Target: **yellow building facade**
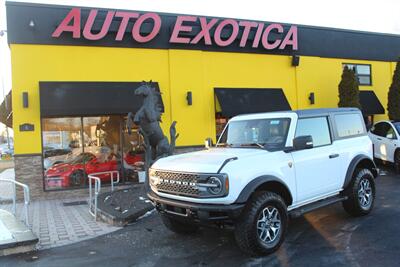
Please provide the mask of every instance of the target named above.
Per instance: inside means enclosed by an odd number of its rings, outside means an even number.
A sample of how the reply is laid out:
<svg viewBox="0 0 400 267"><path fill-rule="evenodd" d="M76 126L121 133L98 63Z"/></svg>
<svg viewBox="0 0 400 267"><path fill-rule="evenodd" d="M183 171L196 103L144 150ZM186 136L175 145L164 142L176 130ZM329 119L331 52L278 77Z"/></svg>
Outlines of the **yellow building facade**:
<svg viewBox="0 0 400 267"><path fill-rule="evenodd" d="M34 194L41 195L46 186L41 182L44 172L42 162L45 152L43 121L47 118L41 112L40 82L138 82L151 80L157 82L163 102L162 127L166 134L172 121L177 121L177 131L180 135L176 142L178 147L202 146L206 138L210 137L216 142L218 115L221 111L221 106L215 94L215 88L243 89L247 88L265 90L272 88L280 88L292 109L325 108L338 106L338 87L344 65L368 66L369 72L367 85L360 84L360 91L372 91L382 106L386 108L388 91L399 53L400 37L394 36L301 26L282 25L282 32L289 32L279 38L292 38L291 47L280 50L235 46L240 40L239 35L243 33L242 22L237 22L239 34L230 46L175 44L170 43L171 28L163 29L165 20L169 27L177 23L179 15L158 14L162 23L156 38L146 43L135 43L128 38L117 44L109 35L117 33L118 28L108 32L102 40L85 40L73 37L75 30L81 31L91 9L79 9L83 24L61 34L55 39L55 27L73 11L74 7L61 7L41 5L34 6L8 2L7 9L12 68L12 111L15 146L16 164L34 164L33 176L22 180L29 184L39 183ZM375 121L388 118L386 114L365 114L374 116ZM279 37L266 36L265 43L274 44ZM18 18L30 13L28 26ZM234 33L236 22L228 20L227 30L231 25ZM28 171L17 167L16 171L24 175ZM255 34L249 42L254 44L257 34L254 27ZM191 92L191 104L187 103L188 92ZM277 33L281 32L279 26L273 24ZM210 31L211 39L215 38L216 32ZM267 98L264 111L269 111ZM295 35L289 36L291 30L296 30ZM153 34L146 31L142 36ZM196 34L190 36L192 42ZM229 35L221 39L229 40ZM154 19L153 30L157 24ZM84 140L80 146L85 147ZM372 46L380 43L380 47ZM101 32L99 27L95 32ZM96 19L101 22L102 17ZM61 117L68 117L67 113ZM28 124L28 128L21 127Z"/></svg>

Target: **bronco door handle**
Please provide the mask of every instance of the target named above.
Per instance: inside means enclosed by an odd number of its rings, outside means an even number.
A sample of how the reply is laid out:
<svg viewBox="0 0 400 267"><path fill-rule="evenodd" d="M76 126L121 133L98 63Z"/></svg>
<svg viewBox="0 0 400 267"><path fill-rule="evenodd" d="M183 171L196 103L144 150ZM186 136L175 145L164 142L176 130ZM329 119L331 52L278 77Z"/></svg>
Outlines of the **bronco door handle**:
<svg viewBox="0 0 400 267"><path fill-rule="evenodd" d="M334 158L339 157L339 154L333 154L329 155L330 160L331 159Z"/></svg>

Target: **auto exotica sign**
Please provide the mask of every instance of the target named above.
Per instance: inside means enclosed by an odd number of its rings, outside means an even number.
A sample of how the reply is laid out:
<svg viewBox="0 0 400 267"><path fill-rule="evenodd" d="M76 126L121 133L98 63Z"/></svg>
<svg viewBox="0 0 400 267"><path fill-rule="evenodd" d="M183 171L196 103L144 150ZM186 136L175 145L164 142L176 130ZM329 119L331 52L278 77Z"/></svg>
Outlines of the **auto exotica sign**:
<svg viewBox="0 0 400 267"><path fill-rule="evenodd" d="M261 47L267 50L298 50L297 26L292 25L286 32L283 26L277 23L267 24L261 22L227 19L209 18L198 16L177 15L169 37L169 43L193 45L200 44L208 46L215 45L219 47L226 47L232 45L237 45L241 47L251 46L253 48ZM81 8L72 8L62 21L58 25L52 35L53 38L59 38L63 35L72 34L72 38L77 39L84 39L93 41L100 40L110 33L110 26L114 23L119 23L116 30L113 38L116 42L121 41L125 38L131 38L138 43L146 43L152 41L160 32L162 25L162 18L156 13L147 13L141 14L136 12L120 11L107 11L106 15L99 30L93 29L96 22L96 18L99 10L91 9L84 25L82 24ZM141 29L144 24L151 24L151 29L144 34ZM130 37L125 36L131 23L133 23L132 30L129 29ZM196 32L195 29L200 28Z"/></svg>

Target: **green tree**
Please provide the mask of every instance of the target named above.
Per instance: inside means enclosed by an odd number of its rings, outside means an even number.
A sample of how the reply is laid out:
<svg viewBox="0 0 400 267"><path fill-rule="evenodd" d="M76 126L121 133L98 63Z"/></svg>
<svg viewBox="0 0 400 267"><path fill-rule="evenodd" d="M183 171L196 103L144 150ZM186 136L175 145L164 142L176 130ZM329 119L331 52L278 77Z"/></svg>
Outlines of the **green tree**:
<svg viewBox="0 0 400 267"><path fill-rule="evenodd" d="M355 107L361 109L361 106L359 100L359 87L358 80L356 76L354 71L345 66L343 69L341 80L339 84L339 101L338 106L341 107Z"/></svg>
<svg viewBox="0 0 400 267"><path fill-rule="evenodd" d="M388 113L389 120L400 121L400 58L397 63L396 68L393 75L392 82L392 83L389 89L388 96L388 105L387 107Z"/></svg>

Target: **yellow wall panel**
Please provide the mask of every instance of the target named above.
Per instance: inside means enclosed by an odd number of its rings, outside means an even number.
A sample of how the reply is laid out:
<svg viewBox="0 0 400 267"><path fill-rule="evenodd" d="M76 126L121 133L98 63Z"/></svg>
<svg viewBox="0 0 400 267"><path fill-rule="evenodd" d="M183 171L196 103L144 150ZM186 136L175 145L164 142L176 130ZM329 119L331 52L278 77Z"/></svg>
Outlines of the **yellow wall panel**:
<svg viewBox="0 0 400 267"><path fill-rule="evenodd" d="M210 116L208 106L213 104L210 100L209 96L204 89L204 73L203 52L199 51L181 50L169 50L170 62L170 76L171 98L172 119L177 121L177 130L180 135L178 141L178 145L184 146L197 145L204 143L205 136L211 131ZM192 105L188 105L186 97L188 91L192 92Z"/></svg>
<svg viewBox="0 0 400 267"><path fill-rule="evenodd" d="M297 97L295 79L295 68L291 66L291 57L285 56L251 54L212 52L204 52L205 57L204 64L204 71L205 75L204 80L204 92L206 93L209 104L206 111L210 114L211 126L211 131L208 135L215 140L215 119L214 88L218 87L233 88L282 88L293 110L297 108Z"/></svg>
<svg viewBox="0 0 400 267"><path fill-rule="evenodd" d="M341 79L343 63L356 64L371 64L372 80L372 86L359 86L359 90L373 90L386 110L387 102L387 94L391 81L391 67L392 63L390 62L367 61L343 59L338 59L301 56L300 65L296 69L297 75L297 84L299 99L299 108L336 108L339 100L338 95L338 86ZM315 104L311 105L308 99L310 92L315 92ZM386 115L375 115L375 121L388 118Z"/></svg>

